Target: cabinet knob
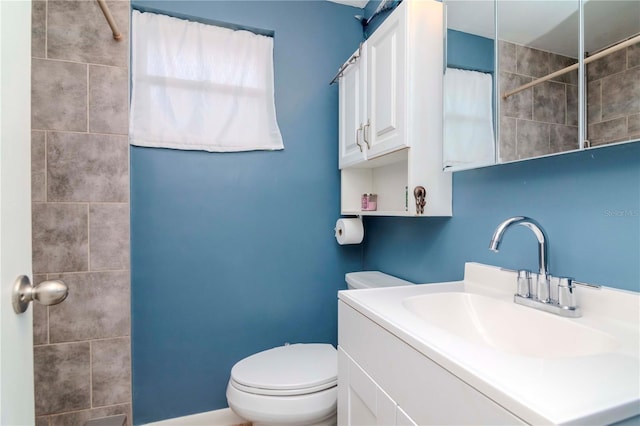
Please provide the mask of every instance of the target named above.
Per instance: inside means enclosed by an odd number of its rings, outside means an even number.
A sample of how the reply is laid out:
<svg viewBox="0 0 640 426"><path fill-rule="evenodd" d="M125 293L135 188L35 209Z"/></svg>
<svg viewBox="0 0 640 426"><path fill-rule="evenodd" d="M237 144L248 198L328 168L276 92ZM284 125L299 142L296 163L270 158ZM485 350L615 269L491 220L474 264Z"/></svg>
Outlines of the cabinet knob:
<svg viewBox="0 0 640 426"><path fill-rule="evenodd" d="M426 189L422 186L416 186L414 189L414 196L416 204L416 213L419 214L423 214L424 212L424 207L426 204Z"/></svg>

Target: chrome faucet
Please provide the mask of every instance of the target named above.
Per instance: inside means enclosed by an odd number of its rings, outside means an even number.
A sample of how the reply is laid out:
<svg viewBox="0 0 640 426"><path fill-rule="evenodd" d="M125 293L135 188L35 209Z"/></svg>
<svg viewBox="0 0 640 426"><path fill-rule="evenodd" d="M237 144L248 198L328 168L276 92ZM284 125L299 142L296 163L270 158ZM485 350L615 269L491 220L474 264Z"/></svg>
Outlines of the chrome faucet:
<svg viewBox="0 0 640 426"><path fill-rule="evenodd" d="M489 246L490 250L498 253L500 244L505 231L512 225L521 225L531 230L537 238L538 244L539 275L548 276L549 274L547 263L547 242L546 234L538 223L529 217L517 216L507 219L499 224L494 233Z"/></svg>
<svg viewBox="0 0 640 426"><path fill-rule="evenodd" d="M577 317L581 315L579 309L575 304L573 279L569 278L555 278L550 275L547 260L547 237L541 226L533 219L522 216L515 216L507 219L498 225L493 235L488 248L497 253L504 234L511 225L520 225L532 230L538 242L538 257L539 271L536 277L535 287L531 285L530 272L523 270L518 272L517 291L514 297L514 302L520 304L564 316ZM558 288L556 300L551 299L550 284L552 280Z"/></svg>

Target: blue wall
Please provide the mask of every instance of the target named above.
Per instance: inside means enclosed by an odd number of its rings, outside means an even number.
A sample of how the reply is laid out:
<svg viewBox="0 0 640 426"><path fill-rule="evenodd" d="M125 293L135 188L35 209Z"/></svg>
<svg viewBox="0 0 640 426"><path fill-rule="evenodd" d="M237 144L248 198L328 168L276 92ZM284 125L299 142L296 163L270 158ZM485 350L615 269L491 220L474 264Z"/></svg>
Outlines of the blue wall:
<svg viewBox="0 0 640 426"><path fill-rule="evenodd" d="M336 244L332 231L339 214L339 177L337 161L337 86L328 87L329 81L362 39L362 27L353 17L359 10L325 1L248 2L244 1L157 1L133 1L135 6L274 31L275 94L277 114L285 146L285 151L216 154L133 147L131 151L133 408L135 424L226 407L225 389L232 364L253 353L288 342L337 342L337 316L336 291L345 287L343 273L362 268L362 246L342 247Z"/></svg>
<svg viewBox="0 0 640 426"><path fill-rule="evenodd" d="M464 262L473 261L515 269L522 268L537 270L537 243L530 231L522 227L516 227L506 232L499 254L488 250L489 241L497 225L509 216L526 215L538 220L547 233L549 240L549 265L552 274L570 276L578 280L640 292L640 142L634 143L456 173L453 182L453 218L366 218L365 269L381 270L418 283L463 279Z"/></svg>
<svg viewBox="0 0 640 426"><path fill-rule="evenodd" d="M447 29L447 66L457 68L494 74L494 41L491 39L459 31Z"/></svg>

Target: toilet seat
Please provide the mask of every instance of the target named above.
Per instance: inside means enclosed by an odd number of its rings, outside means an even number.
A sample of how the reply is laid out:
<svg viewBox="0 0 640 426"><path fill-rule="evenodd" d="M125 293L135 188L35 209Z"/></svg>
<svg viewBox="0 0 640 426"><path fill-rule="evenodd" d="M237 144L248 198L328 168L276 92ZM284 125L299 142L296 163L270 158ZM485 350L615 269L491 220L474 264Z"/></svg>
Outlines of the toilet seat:
<svg viewBox="0 0 640 426"><path fill-rule="evenodd" d="M259 388L245 386L231 379L229 383L230 385L239 390L245 392L258 395L273 396L289 396L304 395L321 391L337 386L337 380L313 387L301 389L295 389L279 390Z"/></svg>
<svg viewBox="0 0 640 426"><path fill-rule="evenodd" d="M231 371L230 385L241 391L258 395L281 396L303 395L322 391L337 385L337 353L334 347L328 344L293 344L267 350L253 355L242 360L235 364Z"/></svg>

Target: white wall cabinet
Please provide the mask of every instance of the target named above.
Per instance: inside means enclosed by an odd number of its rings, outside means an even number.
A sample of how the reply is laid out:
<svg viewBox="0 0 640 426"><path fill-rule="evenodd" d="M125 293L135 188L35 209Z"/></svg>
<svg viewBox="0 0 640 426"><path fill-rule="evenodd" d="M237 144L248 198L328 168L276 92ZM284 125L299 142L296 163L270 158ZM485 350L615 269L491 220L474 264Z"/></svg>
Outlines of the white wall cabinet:
<svg viewBox="0 0 640 426"><path fill-rule="evenodd" d="M512 425L525 424L522 420L442 367L341 300L339 304L338 349L338 426L373 425L458 425L467 424Z"/></svg>
<svg viewBox="0 0 640 426"><path fill-rule="evenodd" d="M451 174L442 172L442 98L443 30L442 3L432 0L406 0L395 9L354 55L358 58L347 67L339 81L339 166L341 170L341 214L405 216L421 215L416 207L413 191L416 186L423 186L427 193L423 216L451 216ZM361 212L360 199L363 193L378 193L378 211Z"/></svg>

